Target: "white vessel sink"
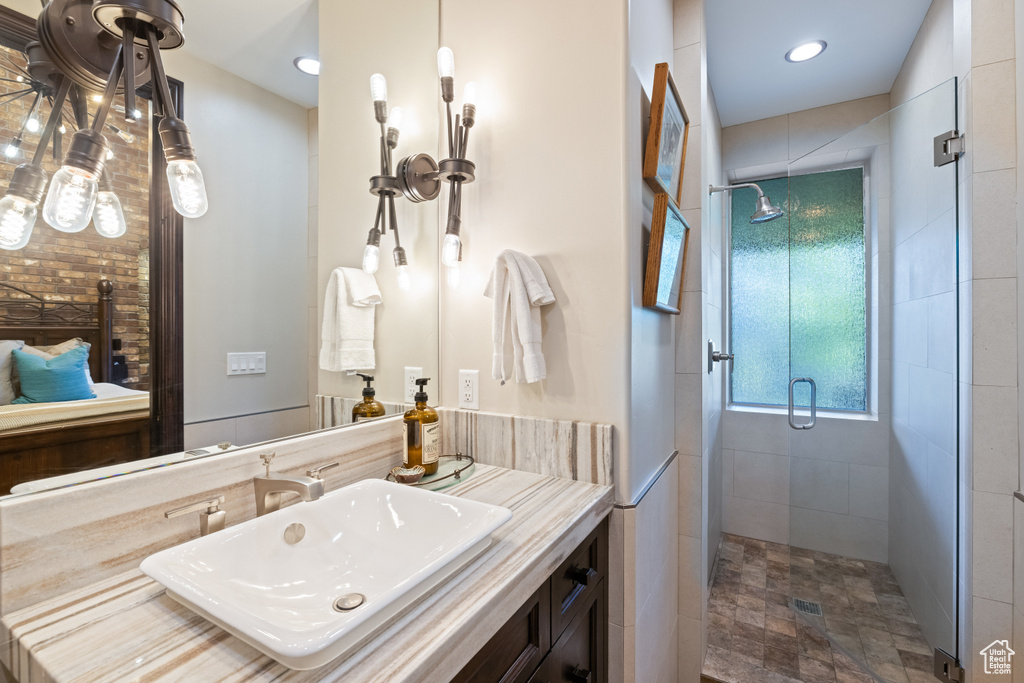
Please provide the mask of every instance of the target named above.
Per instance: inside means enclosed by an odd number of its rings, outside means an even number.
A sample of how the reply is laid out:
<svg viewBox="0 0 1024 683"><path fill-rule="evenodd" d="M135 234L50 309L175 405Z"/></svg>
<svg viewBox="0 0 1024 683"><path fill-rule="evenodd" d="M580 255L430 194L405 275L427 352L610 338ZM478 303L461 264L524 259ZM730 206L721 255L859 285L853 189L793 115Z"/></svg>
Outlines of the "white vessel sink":
<svg viewBox="0 0 1024 683"><path fill-rule="evenodd" d="M379 480L365 480L326 495L317 501L301 503L149 556L141 565L142 571L164 586L170 596L289 668L304 670L319 667L352 650L486 549L492 532L512 517L509 509ZM336 611L336 600L354 594L366 596L359 606L347 612ZM286 536L287 528L302 525L305 535L293 545L296 527Z"/></svg>

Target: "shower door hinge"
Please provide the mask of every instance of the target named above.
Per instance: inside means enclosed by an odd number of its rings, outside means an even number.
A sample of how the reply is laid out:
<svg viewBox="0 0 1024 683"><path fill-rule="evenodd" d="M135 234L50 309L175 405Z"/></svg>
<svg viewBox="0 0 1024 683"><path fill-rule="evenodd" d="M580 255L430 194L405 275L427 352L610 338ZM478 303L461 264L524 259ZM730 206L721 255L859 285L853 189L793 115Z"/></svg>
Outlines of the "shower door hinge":
<svg viewBox="0 0 1024 683"><path fill-rule="evenodd" d="M934 655L934 674L937 679L941 681L962 682L965 678L964 671L957 659L940 648L936 648Z"/></svg>
<svg viewBox="0 0 1024 683"><path fill-rule="evenodd" d="M963 137L955 130L951 130L934 137L934 166L939 167L955 161L963 154Z"/></svg>

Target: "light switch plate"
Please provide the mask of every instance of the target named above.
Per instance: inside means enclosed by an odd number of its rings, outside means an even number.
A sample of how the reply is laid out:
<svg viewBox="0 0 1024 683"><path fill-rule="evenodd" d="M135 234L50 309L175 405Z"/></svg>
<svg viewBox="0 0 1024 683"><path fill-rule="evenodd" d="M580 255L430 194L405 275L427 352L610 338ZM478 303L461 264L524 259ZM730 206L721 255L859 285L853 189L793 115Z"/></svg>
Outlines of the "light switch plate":
<svg viewBox="0 0 1024 683"><path fill-rule="evenodd" d="M244 353L227 353L227 376L242 375L266 374L266 352L246 352Z"/></svg>
<svg viewBox="0 0 1024 683"><path fill-rule="evenodd" d="M417 391L415 380L423 377L423 368L419 367L405 366L404 371L404 401L412 404L415 400L414 396Z"/></svg>
<svg viewBox="0 0 1024 683"><path fill-rule="evenodd" d="M479 397L478 393L479 381L479 370L459 370L459 409L475 410L479 410Z"/></svg>

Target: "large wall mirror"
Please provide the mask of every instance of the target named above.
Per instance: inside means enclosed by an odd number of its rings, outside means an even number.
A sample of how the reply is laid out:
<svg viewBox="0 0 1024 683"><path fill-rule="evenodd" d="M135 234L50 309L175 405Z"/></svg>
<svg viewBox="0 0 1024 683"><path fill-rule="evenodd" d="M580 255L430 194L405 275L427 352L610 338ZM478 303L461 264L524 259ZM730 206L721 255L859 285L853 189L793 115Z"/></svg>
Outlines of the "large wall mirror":
<svg viewBox="0 0 1024 683"><path fill-rule="evenodd" d="M163 54L177 107L189 126L206 181L210 209L199 219L181 219L169 204L161 146L152 133L158 120L146 84L138 89L141 120L129 124L117 106L104 132L113 151L106 166L125 213L127 232L107 239L93 225L74 235L55 231L39 217L28 245L0 253L0 495L28 493L229 451L234 448L350 424L369 387L387 415L406 410L409 373L438 377L438 203L397 200L394 216L409 263L407 283L392 264L393 229L380 240L380 268L371 276L360 268L379 202L368 190L370 177L380 174L380 131L370 94L370 75L379 72L387 77L390 105L402 106L404 123L395 159L421 152L437 155L439 101L434 58L437 48L437 3L425 3L388 21L395 40L385 53L368 34L365 45L346 44L343 59L332 45L332 83L352 82L342 93L297 70L295 58L319 55L322 14L358 25L359 2L321 9L316 0L177 0L184 15L185 46ZM33 80L29 48L41 4L30 0L0 0L0 185L6 188L15 167L34 154L39 123L51 114L50 93ZM52 362L87 345L91 398L54 396L25 403L18 373L20 353ZM83 109L95 110L99 93L81 92L78 110L65 104L65 129L74 129ZM53 176L72 130L46 152L43 168ZM321 354L325 343L342 355Z"/></svg>

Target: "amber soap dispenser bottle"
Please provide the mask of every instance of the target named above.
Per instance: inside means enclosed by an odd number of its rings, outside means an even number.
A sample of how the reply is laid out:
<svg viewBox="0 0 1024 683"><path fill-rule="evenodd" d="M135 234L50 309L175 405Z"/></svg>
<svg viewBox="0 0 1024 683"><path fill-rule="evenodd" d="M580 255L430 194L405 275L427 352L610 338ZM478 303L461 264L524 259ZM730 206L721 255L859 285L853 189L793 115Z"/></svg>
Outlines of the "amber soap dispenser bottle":
<svg viewBox="0 0 1024 683"><path fill-rule="evenodd" d="M405 438L405 448L404 463L407 468L422 465L427 475L437 473L440 450L440 427L438 413L426 404L428 397L425 388L429 378L420 378L415 381L420 390L414 395L415 407L404 414Z"/></svg>
<svg viewBox="0 0 1024 683"><path fill-rule="evenodd" d="M357 373L367 385L362 390L363 401L355 405L352 410L352 421L356 422L384 416L386 411L384 405L375 399L375 390L372 385L374 377L366 374Z"/></svg>

